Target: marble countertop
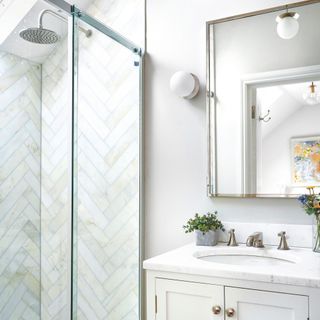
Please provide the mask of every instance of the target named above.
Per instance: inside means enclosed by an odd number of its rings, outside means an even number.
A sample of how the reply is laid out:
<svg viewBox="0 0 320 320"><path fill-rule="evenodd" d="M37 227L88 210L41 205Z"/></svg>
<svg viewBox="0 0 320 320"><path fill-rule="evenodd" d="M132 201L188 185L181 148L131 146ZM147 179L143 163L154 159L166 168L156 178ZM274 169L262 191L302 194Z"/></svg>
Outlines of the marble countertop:
<svg viewBox="0 0 320 320"><path fill-rule="evenodd" d="M273 246L266 246L264 249L248 247L241 245L237 247L228 247L224 244L213 247L196 246L192 244L177 249L144 261L143 265L144 269L178 273L234 279L265 282L272 283L320 288L320 254L314 253L311 249L297 248L293 248L287 251L282 251ZM213 254L234 256L239 255L246 255L270 257L275 259L266 259L265 264L263 261L258 265L245 265L218 263L199 259L198 257L206 257ZM279 259L286 260L284 264Z"/></svg>

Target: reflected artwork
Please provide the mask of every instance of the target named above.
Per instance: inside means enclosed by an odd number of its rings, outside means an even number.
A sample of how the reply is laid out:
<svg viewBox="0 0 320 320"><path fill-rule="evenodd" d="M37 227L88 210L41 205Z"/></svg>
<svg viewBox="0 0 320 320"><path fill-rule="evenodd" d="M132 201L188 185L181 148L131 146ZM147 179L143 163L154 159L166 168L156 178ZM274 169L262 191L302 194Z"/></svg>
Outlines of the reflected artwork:
<svg viewBox="0 0 320 320"><path fill-rule="evenodd" d="M311 137L297 138L291 139L292 161L292 173L293 183L297 185L308 186L313 185L320 186L320 136Z"/></svg>

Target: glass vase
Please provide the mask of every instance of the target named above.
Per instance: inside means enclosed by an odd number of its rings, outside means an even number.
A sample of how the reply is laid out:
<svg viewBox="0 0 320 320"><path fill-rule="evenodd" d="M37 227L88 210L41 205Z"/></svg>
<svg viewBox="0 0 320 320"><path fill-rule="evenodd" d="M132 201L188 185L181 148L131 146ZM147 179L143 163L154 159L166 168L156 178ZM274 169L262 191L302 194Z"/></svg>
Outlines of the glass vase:
<svg viewBox="0 0 320 320"><path fill-rule="evenodd" d="M315 217L313 225L313 251L319 253L320 253L320 215L315 215Z"/></svg>

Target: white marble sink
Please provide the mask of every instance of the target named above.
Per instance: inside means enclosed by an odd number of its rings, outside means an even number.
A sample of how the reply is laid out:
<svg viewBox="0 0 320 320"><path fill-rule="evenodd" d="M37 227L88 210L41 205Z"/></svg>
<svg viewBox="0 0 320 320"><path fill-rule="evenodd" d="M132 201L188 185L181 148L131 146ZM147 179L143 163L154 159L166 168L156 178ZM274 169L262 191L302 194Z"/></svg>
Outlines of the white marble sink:
<svg viewBox="0 0 320 320"><path fill-rule="evenodd" d="M144 268L150 270L173 272L198 275L239 279L243 279L273 283L308 286L320 288L320 254L316 254L309 249L296 248L286 251L277 250L277 247L269 246L261 249L257 248L250 248L243 245L236 247L227 247L224 243L214 247L204 247L192 245L185 246L150 259L144 262Z"/></svg>
<svg viewBox="0 0 320 320"><path fill-rule="evenodd" d="M266 251L258 252L253 253L246 249L240 248L234 248L230 250L230 248L226 248L226 250L221 250L200 251L195 253L194 256L198 259L209 262L222 264L233 265L246 266L250 267L257 266L265 266L263 267L272 266L272 267L279 266L289 266L293 264L296 264L297 260L292 255L291 259L287 257L283 258L281 254L277 254L277 252L270 252Z"/></svg>

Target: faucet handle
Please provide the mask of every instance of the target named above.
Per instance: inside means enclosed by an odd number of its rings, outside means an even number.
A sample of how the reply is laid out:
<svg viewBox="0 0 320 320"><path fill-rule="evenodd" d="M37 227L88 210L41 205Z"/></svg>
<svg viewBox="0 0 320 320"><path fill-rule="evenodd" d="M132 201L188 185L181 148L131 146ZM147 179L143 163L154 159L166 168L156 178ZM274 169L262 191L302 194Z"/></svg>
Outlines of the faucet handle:
<svg viewBox="0 0 320 320"><path fill-rule="evenodd" d="M287 231L280 231L278 234L279 237L284 235L284 237L285 235L287 239L290 239L290 236L285 232Z"/></svg>
<svg viewBox="0 0 320 320"><path fill-rule="evenodd" d="M227 244L229 246L238 246L235 236L235 229L230 229L229 232L229 240Z"/></svg>
<svg viewBox="0 0 320 320"><path fill-rule="evenodd" d="M246 246L248 247L252 247L253 245L254 240L254 236L250 235L250 237L249 235L246 242Z"/></svg>
<svg viewBox="0 0 320 320"><path fill-rule="evenodd" d="M256 239L255 241L254 239L253 246L253 247L258 248L264 248L263 240L261 239Z"/></svg>
<svg viewBox="0 0 320 320"><path fill-rule="evenodd" d="M279 247L278 245L278 250L288 250L290 249L287 242L286 232L284 231L282 231L278 233L278 236L281 237L280 240Z"/></svg>

